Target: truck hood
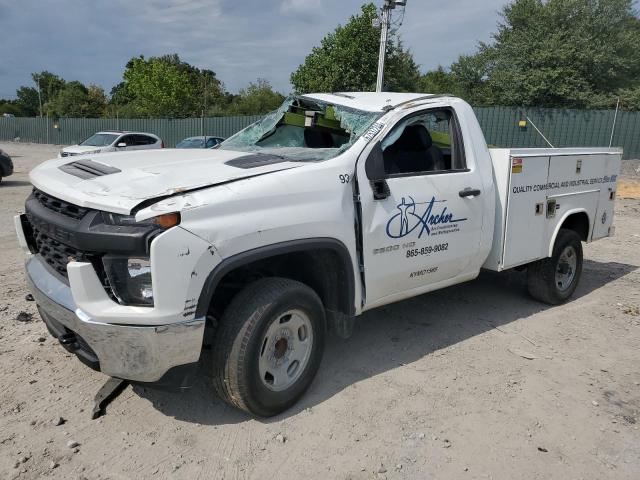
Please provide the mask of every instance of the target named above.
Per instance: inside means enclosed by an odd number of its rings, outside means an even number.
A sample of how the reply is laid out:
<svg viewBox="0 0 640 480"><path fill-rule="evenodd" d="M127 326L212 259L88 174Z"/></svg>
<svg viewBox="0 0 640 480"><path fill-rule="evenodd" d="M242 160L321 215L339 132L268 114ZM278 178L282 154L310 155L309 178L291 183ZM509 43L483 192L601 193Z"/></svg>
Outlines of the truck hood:
<svg viewBox="0 0 640 480"><path fill-rule="evenodd" d="M290 162L273 156L223 150L183 150L166 149L158 150L68 157L48 161L30 171L30 181L37 188L55 197L79 206L128 215L135 207L148 200L165 197L192 190L221 184L302 166L302 163ZM239 166L226 165L230 161Z"/></svg>

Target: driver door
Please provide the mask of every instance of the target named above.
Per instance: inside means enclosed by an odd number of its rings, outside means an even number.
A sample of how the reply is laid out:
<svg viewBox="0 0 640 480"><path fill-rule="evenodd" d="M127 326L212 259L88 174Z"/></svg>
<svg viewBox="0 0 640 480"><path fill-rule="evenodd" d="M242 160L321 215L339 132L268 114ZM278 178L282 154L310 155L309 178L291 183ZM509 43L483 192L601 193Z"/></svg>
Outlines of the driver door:
<svg viewBox="0 0 640 480"><path fill-rule="evenodd" d="M422 110L412 113L397 122L384 139L375 145L366 162L359 161L358 168L362 222L362 234L366 289L366 308L378 306L433 289L458 277L472 273L474 258L479 251L484 208L478 198L481 193L481 178L466 162L463 137L454 110L449 107Z"/></svg>

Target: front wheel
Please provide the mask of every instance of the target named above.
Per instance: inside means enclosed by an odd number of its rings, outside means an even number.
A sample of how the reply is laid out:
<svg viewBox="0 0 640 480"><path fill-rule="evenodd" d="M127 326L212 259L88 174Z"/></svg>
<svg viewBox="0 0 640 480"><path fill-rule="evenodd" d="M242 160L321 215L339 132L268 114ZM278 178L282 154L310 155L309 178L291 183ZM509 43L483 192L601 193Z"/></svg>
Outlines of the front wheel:
<svg viewBox="0 0 640 480"><path fill-rule="evenodd" d="M573 295L577 287L582 272L583 258L581 239L577 233L571 230L561 229L558 234L551 257L533 263L528 266L527 276L529 293L533 298L552 305L561 304Z"/></svg>
<svg viewBox="0 0 640 480"><path fill-rule="evenodd" d="M313 290L300 282L282 278L266 278L250 284L234 297L224 313L213 343L213 384L218 395L230 404L257 416L271 416L282 412L295 403L310 385L318 370L324 349L325 333L325 313L321 300Z"/></svg>

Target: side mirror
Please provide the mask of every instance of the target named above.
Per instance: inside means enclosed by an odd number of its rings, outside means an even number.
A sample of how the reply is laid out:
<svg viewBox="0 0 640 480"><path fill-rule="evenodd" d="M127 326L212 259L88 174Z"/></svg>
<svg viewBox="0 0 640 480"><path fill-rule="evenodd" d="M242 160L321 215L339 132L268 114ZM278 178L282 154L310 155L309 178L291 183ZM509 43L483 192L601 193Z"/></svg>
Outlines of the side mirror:
<svg viewBox="0 0 640 480"><path fill-rule="evenodd" d="M372 181L383 180L386 176L384 166L384 157L382 147L380 142L377 142L371 151L366 161L365 166L365 171L368 179Z"/></svg>
<svg viewBox="0 0 640 480"><path fill-rule="evenodd" d="M391 194L386 178L386 174L384 166L384 154L382 148L381 143L377 142L371 151L365 163L365 170L367 177L370 181L373 192L373 196L375 200L383 200L389 197Z"/></svg>
<svg viewBox="0 0 640 480"><path fill-rule="evenodd" d="M127 147L127 144L125 142L121 142L116 145L117 148L123 148Z"/></svg>

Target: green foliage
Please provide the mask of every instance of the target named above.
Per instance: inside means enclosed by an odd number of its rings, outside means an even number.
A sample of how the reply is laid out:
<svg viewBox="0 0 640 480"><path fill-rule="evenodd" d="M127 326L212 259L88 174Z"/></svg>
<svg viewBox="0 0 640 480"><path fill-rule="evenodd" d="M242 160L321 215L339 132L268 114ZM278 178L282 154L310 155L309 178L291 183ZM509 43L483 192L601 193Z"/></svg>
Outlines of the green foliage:
<svg viewBox="0 0 640 480"><path fill-rule="evenodd" d="M386 57L385 90L455 94L477 106L490 105L588 108L614 108L619 97L621 108L640 111L640 22L631 0L511 0L502 10L501 19L490 43L480 43L475 54L461 56L448 68L440 67L421 76L411 53L404 46L395 31L391 31ZM111 89L109 102L100 87L84 85L77 81L68 82L47 70L32 74L33 86L22 86L16 91L16 101L0 100L0 113L37 117L42 112L54 116L95 117L99 116L183 118L182 117L261 114L276 108L284 98L266 80L258 79L235 95L228 93L213 71L195 67L181 60L177 54L148 58L134 57L127 63L122 81ZM343 26L339 26L325 37L290 77L296 92L370 91L375 89L379 46L380 28L372 26L378 12L374 3L368 3Z"/></svg>
<svg viewBox="0 0 640 480"><path fill-rule="evenodd" d="M67 82L59 76L47 71L32 74L32 79L36 87L21 86L17 91L17 100L13 102L4 102L5 106L0 113L11 113L17 116L40 116L42 104L42 114L57 117L61 116L70 117L95 117L100 116L105 112L106 98L103 90L99 87L92 85L88 87L77 81Z"/></svg>
<svg viewBox="0 0 640 480"><path fill-rule="evenodd" d="M134 58L128 62L124 74L124 81L114 87L111 92L111 101L107 111L112 115L117 114L122 117L164 117L177 118L201 116L248 115L262 114L277 108L284 98L280 93L274 91L271 85L265 80L259 79L235 95L228 94L212 70L202 70L180 60L177 54L146 59L142 57Z"/></svg>
<svg viewBox="0 0 640 480"><path fill-rule="evenodd" d="M16 92L17 97L16 104L19 109L22 116L28 116L32 117L40 114L39 98L37 89L30 87L23 86L18 88Z"/></svg>
<svg viewBox="0 0 640 480"><path fill-rule="evenodd" d="M75 118L86 117L93 118L103 116L106 106L106 97L102 88L94 85L87 87L80 82L76 81L65 83L65 85L55 97L55 98L46 104L46 111L49 116L58 117L68 117Z"/></svg>
<svg viewBox="0 0 640 480"><path fill-rule="evenodd" d="M375 91L379 48L380 28L372 26L378 11L373 3L362 6L361 14L352 16L345 26L339 26L322 40L320 46L314 47L303 63L290 77L296 91L300 93L346 91ZM392 30L388 44L385 77L385 89L393 91L408 91L415 90L419 72L411 54L404 49L396 34Z"/></svg>
<svg viewBox="0 0 640 480"><path fill-rule="evenodd" d="M141 117L160 117L167 116L175 118L181 118L200 115L210 105L223 96L222 85L211 70L201 70L181 60L177 54L159 57L152 57L147 60L142 56L129 60L124 73L124 83L116 87L117 101L127 101L132 112Z"/></svg>
<svg viewBox="0 0 640 480"><path fill-rule="evenodd" d="M637 108L640 83L640 22L635 13L632 0L515 0L505 6L492 44L480 43L476 55L462 56L451 67L445 87L476 105L499 105L588 108L613 108L619 95L624 108ZM437 70L422 77L421 88L433 87L433 78L440 78Z"/></svg>
<svg viewBox="0 0 640 480"><path fill-rule="evenodd" d="M443 94L447 93L451 94L455 94L459 88L455 77L451 72L447 72L441 65L436 70L430 71L421 76L418 82L418 88L420 92L425 92L435 94Z"/></svg>
<svg viewBox="0 0 640 480"><path fill-rule="evenodd" d="M271 85L266 79L258 79L255 83L251 82L245 89L240 90L239 95L234 97L226 111L227 115L257 115L267 113L276 109L281 105L285 98L283 95L273 90Z"/></svg>
<svg viewBox="0 0 640 480"><path fill-rule="evenodd" d="M143 118L148 117L175 118L207 116L250 115L264 114L277 108L284 99L283 95L275 91L268 81L261 79L251 83L236 95L228 94L212 70L200 69L181 61L177 54L146 59L142 56L133 58L126 64L123 81L112 87L109 101L102 88L95 85L86 86L77 81L68 82L49 72L43 72L31 75L35 82L40 81L43 109L43 114L55 117L100 117ZM0 100L0 114L9 113L19 116L36 116L41 114L37 88L23 86L18 89L16 101Z"/></svg>
<svg viewBox="0 0 640 480"><path fill-rule="evenodd" d="M41 94L43 105L53 100L58 93L65 87L65 80L60 77L59 76L47 71L42 71L41 73L32 73L32 79L35 85L39 87Z"/></svg>
<svg viewBox="0 0 640 480"><path fill-rule="evenodd" d="M35 87L22 86L17 91L17 103L23 116L35 116L41 113L40 105L42 105L42 113L46 112L45 108L48 102L52 101L64 86L66 82L58 76L48 71L31 74Z"/></svg>
<svg viewBox="0 0 640 480"><path fill-rule="evenodd" d="M22 108L17 103L17 101L13 100L0 100L0 115L6 114L10 114L16 116L22 116L23 114Z"/></svg>

